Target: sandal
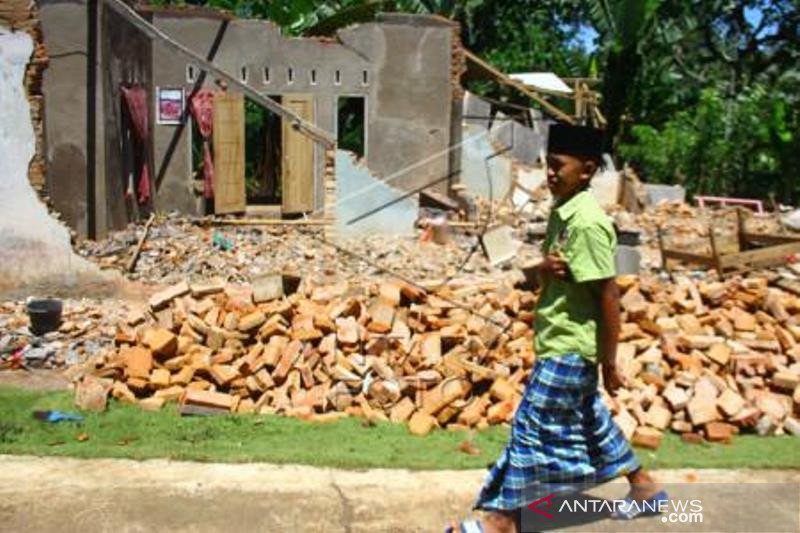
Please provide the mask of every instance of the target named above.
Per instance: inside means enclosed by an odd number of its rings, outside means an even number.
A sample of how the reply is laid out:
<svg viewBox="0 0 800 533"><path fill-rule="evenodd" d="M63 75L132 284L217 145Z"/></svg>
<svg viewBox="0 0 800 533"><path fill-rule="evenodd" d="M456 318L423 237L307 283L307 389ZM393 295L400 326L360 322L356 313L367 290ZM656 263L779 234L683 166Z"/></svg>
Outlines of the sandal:
<svg viewBox="0 0 800 533"><path fill-rule="evenodd" d="M479 520L464 520L459 523L459 528L455 530L452 526L448 526L445 530L445 533L484 533L484 528Z"/></svg>

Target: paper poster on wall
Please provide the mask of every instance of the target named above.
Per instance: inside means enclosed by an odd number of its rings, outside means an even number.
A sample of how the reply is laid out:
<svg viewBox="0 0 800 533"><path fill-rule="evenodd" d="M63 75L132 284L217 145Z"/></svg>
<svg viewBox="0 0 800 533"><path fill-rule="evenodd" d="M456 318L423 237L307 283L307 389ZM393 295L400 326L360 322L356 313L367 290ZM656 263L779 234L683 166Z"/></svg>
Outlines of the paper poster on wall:
<svg viewBox="0 0 800 533"><path fill-rule="evenodd" d="M157 89L157 124L180 124L185 102L185 92L183 88L166 88L162 87Z"/></svg>

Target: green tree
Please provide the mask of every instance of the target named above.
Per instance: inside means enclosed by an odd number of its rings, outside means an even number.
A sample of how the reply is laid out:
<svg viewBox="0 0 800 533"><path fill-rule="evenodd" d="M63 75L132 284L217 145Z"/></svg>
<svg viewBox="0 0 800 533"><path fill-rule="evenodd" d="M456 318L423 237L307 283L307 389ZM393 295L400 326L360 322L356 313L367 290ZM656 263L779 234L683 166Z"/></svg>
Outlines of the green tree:
<svg viewBox="0 0 800 533"><path fill-rule="evenodd" d="M607 129L607 149L612 150L615 146L624 116L630 105L630 97L637 82L643 63L643 45L650 37L655 25L657 13L661 0L596 0L589 2L588 10L593 24L603 43L601 50L603 78L602 93L603 97L602 110L608 122Z"/></svg>

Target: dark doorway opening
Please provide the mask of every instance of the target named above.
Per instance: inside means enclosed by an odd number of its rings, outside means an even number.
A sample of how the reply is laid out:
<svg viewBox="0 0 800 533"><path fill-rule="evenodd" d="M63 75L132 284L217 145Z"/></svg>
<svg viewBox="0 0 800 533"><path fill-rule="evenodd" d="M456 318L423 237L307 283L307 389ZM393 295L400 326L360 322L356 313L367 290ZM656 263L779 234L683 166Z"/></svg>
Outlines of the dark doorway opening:
<svg viewBox="0 0 800 533"><path fill-rule="evenodd" d="M267 110L253 101L246 99L245 104L245 173L247 197L247 204L264 205L281 204L281 119L278 115ZM276 102L281 103L281 96L270 96Z"/></svg>
<svg viewBox="0 0 800 533"><path fill-rule="evenodd" d="M359 158L363 158L366 154L366 101L365 97L352 96L342 96L338 98L337 108L337 139L339 148L345 150L355 153Z"/></svg>

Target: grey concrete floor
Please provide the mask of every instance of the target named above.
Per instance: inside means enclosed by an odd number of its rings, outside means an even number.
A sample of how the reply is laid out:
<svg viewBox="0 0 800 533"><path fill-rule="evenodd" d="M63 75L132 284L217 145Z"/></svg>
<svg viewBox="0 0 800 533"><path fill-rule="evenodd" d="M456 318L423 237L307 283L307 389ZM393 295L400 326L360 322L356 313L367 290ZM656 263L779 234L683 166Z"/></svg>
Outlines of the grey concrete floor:
<svg viewBox="0 0 800 533"><path fill-rule="evenodd" d="M279 466L263 464L210 464L166 461L94 460L0 456L0 531L118 532L159 531L193 532L220 531L307 531L320 532L413 531L436 532L452 517L469 517L472 501L483 479L484 471L413 472L402 470L348 471L297 466ZM567 528L576 531L762 531L770 523L782 525L774 531L797 531L799 502L769 506L764 504L800 488L800 471L768 471L678 470L656 472L658 479L665 484L678 483L677 491L707 483L717 484L702 491L704 524L686 526L664 525L658 516L626 524L601 518ZM621 499L628 489L624 481L616 481L592 491L600 497ZM772 522L765 521L764 512L770 513Z"/></svg>

